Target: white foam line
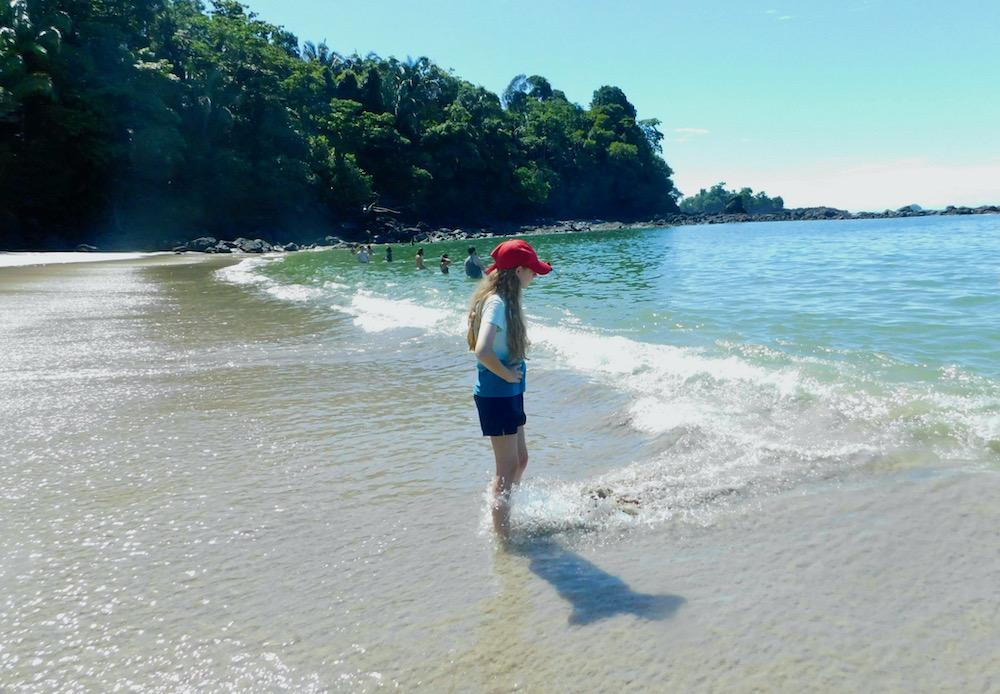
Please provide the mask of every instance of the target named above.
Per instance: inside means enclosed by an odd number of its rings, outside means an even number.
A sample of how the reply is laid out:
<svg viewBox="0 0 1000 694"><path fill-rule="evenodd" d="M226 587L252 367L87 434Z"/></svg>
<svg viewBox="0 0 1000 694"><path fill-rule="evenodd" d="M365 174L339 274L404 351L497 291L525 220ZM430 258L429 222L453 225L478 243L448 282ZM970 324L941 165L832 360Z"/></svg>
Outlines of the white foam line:
<svg viewBox="0 0 1000 694"><path fill-rule="evenodd" d="M368 332L378 332L399 328L410 327L428 330L440 327L445 328L452 327L457 322L454 312L441 308L421 306L407 300L390 300L361 291L353 296L350 311L355 317L355 324Z"/></svg>
<svg viewBox="0 0 1000 694"><path fill-rule="evenodd" d="M655 391L663 378L682 383L698 376L707 376L718 381L745 382L773 387L784 396L792 395L801 385L801 375L798 369L774 370L756 366L735 356L714 358L701 356L686 348L637 342L621 336L603 336L572 329L531 326L532 334L576 368L584 371L602 373L615 378L619 382L628 381L629 386L639 392ZM644 372L645 369L653 369L659 378L649 379Z"/></svg>
<svg viewBox="0 0 1000 694"><path fill-rule="evenodd" d="M168 252L139 253L117 252L92 253L82 252L8 252L0 251L0 267L18 267L57 264L85 263L130 260L167 254Z"/></svg>
<svg viewBox="0 0 1000 694"><path fill-rule="evenodd" d="M216 275L225 281L238 285L261 284L273 285L276 283L256 271L259 266L275 262L276 258L268 257L247 258L236 264L221 268L216 271Z"/></svg>

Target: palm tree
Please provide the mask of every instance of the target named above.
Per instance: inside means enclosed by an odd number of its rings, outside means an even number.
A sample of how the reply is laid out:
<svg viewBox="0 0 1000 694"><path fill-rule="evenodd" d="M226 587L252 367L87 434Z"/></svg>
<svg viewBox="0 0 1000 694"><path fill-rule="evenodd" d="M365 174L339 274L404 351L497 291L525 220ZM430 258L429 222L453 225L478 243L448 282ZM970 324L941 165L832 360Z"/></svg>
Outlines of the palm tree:
<svg viewBox="0 0 1000 694"><path fill-rule="evenodd" d="M302 54L303 58L310 62L314 61L328 67L332 68L343 62L343 58L338 53L331 51L325 41L315 44L309 40L303 43L303 50Z"/></svg>
<svg viewBox="0 0 1000 694"><path fill-rule="evenodd" d="M429 59L423 56L415 60L408 57L407 62L401 62L393 58L389 60L390 72L389 77L390 99L389 103L399 126L409 135L419 134L420 121L429 108L437 105L443 94L443 72Z"/></svg>
<svg viewBox="0 0 1000 694"><path fill-rule="evenodd" d="M31 20L25 0L13 0L7 7L0 6L0 98L0 121L21 121L23 135L23 124L22 106L25 100L35 97L54 98L55 93L50 71L52 56L59 52L63 33L53 25L37 31Z"/></svg>

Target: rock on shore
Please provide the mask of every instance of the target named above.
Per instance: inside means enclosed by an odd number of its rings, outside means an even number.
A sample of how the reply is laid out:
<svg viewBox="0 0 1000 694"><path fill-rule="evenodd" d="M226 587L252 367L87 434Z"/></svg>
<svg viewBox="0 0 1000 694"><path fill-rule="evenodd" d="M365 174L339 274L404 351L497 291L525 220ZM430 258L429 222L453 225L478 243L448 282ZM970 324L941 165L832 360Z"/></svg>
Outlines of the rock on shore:
<svg viewBox="0 0 1000 694"><path fill-rule="evenodd" d="M739 212L685 214L681 213L658 215L648 219L629 222L601 220L540 220L532 224L516 224L504 223L478 229L434 227L422 222L411 225L402 223L394 216L378 216L363 225L346 225L336 230L341 235L328 235L304 246L294 243L276 244L260 239L237 238L231 241L208 236L199 237L173 248L174 252L229 253L243 253L254 254L295 251L318 247L346 248L362 244L395 244L428 243L540 233L567 233L616 229L762 222L898 218L932 216L999 214L999 206L961 207L950 206L943 210L924 210L914 206L880 212L851 212L830 207L820 207L790 209L768 214L750 214Z"/></svg>
<svg viewBox="0 0 1000 694"><path fill-rule="evenodd" d="M207 236L197 238L184 244L177 246L172 249L175 253L193 252L212 253L221 253L226 254L235 252L256 254L274 252L292 252L297 251L301 248L295 243L280 244L272 244L261 239L249 239L241 237L233 241L219 240L214 237Z"/></svg>

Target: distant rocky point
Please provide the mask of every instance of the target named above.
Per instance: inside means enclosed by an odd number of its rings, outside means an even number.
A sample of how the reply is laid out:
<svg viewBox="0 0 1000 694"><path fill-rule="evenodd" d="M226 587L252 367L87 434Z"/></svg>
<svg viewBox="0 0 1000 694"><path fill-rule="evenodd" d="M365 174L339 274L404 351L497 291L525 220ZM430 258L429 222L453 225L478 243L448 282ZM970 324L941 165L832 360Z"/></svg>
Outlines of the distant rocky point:
<svg viewBox="0 0 1000 694"><path fill-rule="evenodd" d="M861 212L855 213L826 206L788 209L773 213L761 214L748 214L744 212L728 213L709 213L664 215L654 219L658 225L686 225L778 221L803 221L841 219L867 219L957 215L996 214L1000 213L1000 206L982 206L974 208L949 206L944 210L925 210L916 205L909 205L894 211L887 209L882 212Z"/></svg>

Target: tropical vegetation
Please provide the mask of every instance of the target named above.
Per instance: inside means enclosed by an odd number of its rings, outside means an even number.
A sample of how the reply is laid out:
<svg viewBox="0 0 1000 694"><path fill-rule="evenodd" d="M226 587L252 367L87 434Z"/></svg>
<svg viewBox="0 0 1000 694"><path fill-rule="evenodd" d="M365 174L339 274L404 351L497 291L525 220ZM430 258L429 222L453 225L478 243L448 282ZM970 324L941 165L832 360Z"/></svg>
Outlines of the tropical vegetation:
<svg viewBox="0 0 1000 694"><path fill-rule="evenodd" d="M720 182L708 190L700 189L698 194L684 198L680 203L680 210L686 214L734 212L750 214L769 214L782 212L784 208L784 201L780 196L770 197L762 191L755 195L750 187L745 187L738 191L725 189L726 182Z"/></svg>
<svg viewBox="0 0 1000 694"><path fill-rule="evenodd" d="M42 247L101 241L106 246L145 246L200 233L314 238L340 222L357 222L371 209L392 210L409 219L448 224L483 224L539 218L636 218L677 211L677 194L661 151L657 119L642 120L619 87L600 86L585 109L538 75L515 77L501 96L463 80L425 57L405 59L339 54L324 43L305 42L260 18L236 0L214 0L208 8L199 0L0 0L0 248Z"/></svg>

